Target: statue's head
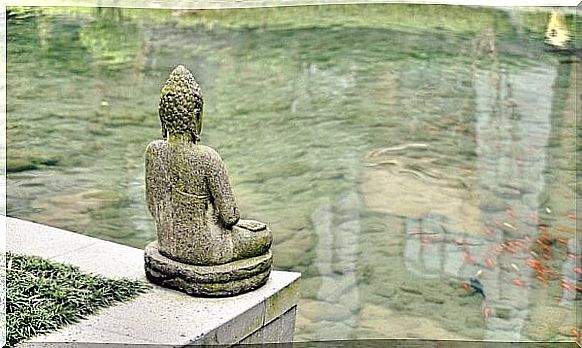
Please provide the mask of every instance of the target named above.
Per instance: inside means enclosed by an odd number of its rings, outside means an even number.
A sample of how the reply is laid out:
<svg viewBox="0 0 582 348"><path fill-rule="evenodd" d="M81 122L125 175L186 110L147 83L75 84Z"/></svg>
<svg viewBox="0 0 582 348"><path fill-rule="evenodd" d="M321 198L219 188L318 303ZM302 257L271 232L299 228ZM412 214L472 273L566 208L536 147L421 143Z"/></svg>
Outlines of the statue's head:
<svg viewBox="0 0 582 348"><path fill-rule="evenodd" d="M196 141L202 129L202 119L203 101L200 87L188 69L179 64L171 73L168 79L162 88L159 106L159 115L162 126L162 136L165 138L170 134L174 135L187 134L191 136L193 141Z"/></svg>

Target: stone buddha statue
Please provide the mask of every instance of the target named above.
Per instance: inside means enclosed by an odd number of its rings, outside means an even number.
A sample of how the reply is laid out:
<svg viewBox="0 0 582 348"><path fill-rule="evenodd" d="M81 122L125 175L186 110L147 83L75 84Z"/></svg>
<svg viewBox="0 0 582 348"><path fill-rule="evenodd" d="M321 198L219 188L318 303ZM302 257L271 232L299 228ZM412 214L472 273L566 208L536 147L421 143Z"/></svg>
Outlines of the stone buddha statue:
<svg viewBox="0 0 582 348"><path fill-rule="evenodd" d="M184 66L179 65L171 73L161 92L159 108L163 139L151 141L146 148L145 163L146 196L148 209L155 221L157 240L146 246L145 255L146 275L150 281L194 295L219 296L233 295L257 288L266 282L270 272L272 257L270 250L272 235L270 229L263 223L251 220L241 220L229 178L224 163L216 151L210 147L200 144L199 139L202 128L202 113L203 103L200 87L190 72Z"/></svg>

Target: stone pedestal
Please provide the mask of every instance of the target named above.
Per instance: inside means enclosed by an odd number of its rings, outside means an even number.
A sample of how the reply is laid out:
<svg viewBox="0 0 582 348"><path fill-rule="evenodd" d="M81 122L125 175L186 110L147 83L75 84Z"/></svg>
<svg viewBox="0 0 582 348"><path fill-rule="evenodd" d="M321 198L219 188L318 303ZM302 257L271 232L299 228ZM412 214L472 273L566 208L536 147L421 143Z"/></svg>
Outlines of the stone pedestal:
<svg viewBox="0 0 582 348"><path fill-rule="evenodd" d="M191 295L206 296L231 296L255 289L265 284L269 277L272 261L272 255L270 250L263 255L218 265L201 266L188 264L176 261L161 254L158 249L157 240L145 246L145 269L147 278L152 282L163 286L181 291Z"/></svg>

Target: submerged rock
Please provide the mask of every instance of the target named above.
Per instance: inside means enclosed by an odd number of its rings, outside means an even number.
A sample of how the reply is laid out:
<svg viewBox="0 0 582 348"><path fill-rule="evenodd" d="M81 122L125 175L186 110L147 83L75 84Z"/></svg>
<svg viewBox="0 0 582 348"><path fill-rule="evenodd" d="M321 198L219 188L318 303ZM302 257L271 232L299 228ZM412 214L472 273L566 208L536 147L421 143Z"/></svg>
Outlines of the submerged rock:
<svg viewBox="0 0 582 348"><path fill-rule="evenodd" d="M61 159L57 157L44 153L32 152L24 151L8 150L7 153L6 170L8 173L12 173L25 171L37 169L43 166L53 166L58 164Z"/></svg>

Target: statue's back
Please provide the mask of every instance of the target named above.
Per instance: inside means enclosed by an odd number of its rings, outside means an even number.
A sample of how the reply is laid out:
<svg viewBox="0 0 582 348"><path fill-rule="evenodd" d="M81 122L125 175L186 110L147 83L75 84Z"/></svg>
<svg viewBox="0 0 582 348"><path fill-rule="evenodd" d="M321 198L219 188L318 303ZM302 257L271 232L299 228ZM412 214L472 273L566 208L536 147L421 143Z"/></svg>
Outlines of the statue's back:
<svg viewBox="0 0 582 348"><path fill-rule="evenodd" d="M222 252L214 251L229 244L230 233L219 222L208 185L207 176L213 173L215 156L212 156L213 151L207 146L195 144L171 144L164 140L157 140L150 143L146 150L146 189L149 209L155 219L160 251L165 254L172 255L176 258L187 262L204 264L220 261L216 257L222 256Z"/></svg>

